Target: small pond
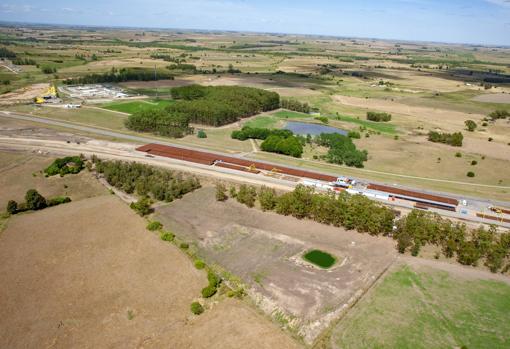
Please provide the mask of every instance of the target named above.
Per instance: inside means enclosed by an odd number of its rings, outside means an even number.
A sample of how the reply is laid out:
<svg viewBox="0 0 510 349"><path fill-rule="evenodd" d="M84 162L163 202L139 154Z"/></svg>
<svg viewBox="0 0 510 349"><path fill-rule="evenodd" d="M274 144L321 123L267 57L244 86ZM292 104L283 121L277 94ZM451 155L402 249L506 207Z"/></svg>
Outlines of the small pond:
<svg viewBox="0 0 510 349"><path fill-rule="evenodd" d="M305 136L309 134L312 136L316 136L322 133L337 133L343 135L347 135L347 131L337 128L329 126L308 123L289 121L291 122L287 122L284 128L291 131L295 134Z"/></svg>
<svg viewBox="0 0 510 349"><path fill-rule="evenodd" d="M307 253L303 255L303 259L304 259L309 262L322 268L326 269L330 267L335 264L336 260L337 259L330 254L329 253L318 250L312 250L307 252Z"/></svg>

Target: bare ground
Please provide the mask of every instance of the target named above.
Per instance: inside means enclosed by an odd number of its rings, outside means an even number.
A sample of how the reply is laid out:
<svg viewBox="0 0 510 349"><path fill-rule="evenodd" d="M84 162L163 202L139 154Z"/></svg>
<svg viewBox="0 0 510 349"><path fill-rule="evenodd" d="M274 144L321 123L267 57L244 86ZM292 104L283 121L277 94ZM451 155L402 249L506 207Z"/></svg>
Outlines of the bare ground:
<svg viewBox="0 0 510 349"><path fill-rule="evenodd" d="M233 300L218 303L198 318L190 313L189 306L207 283L204 272L195 269L187 256L171 245L145 230L145 222L114 196L109 195L84 200L27 214L12 217L7 228L0 237L0 306L3 312L0 322L0 348L45 347L66 348L73 347L96 348L172 347L181 348L295 348L296 344L276 327L243 303Z"/></svg>
<svg viewBox="0 0 510 349"><path fill-rule="evenodd" d="M297 219L245 207L231 199L223 203L217 202L214 197L214 188L207 187L188 195L179 201L157 208L157 219L187 241L197 244L200 253L208 262L216 263L243 280L250 288L250 294L261 308L287 328L310 343L336 318L360 296L393 261L395 257L394 243L390 239L376 238L343 229L323 225L310 221ZM338 263L329 270L323 270L305 263L301 256L307 250L314 248L325 250L338 258Z"/></svg>

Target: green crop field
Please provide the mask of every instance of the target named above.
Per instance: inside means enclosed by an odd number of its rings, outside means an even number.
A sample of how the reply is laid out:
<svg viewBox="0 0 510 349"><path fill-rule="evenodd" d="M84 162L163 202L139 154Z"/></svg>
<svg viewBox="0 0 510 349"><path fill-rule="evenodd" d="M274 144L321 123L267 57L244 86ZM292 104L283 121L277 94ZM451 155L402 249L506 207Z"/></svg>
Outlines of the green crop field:
<svg viewBox="0 0 510 349"><path fill-rule="evenodd" d="M174 102L170 100L139 100L137 101L132 101L124 102L126 101L118 102L113 102L102 105L101 107L105 109L126 113L131 114L146 109L154 108L155 107L162 108Z"/></svg>
<svg viewBox="0 0 510 349"><path fill-rule="evenodd" d="M333 339L335 347L346 348L492 348L510 348L510 323L509 319L510 309L510 285L494 281L461 279L445 272L430 270L417 272L406 266L388 275L376 289L358 304L351 314L344 318L333 331Z"/></svg>

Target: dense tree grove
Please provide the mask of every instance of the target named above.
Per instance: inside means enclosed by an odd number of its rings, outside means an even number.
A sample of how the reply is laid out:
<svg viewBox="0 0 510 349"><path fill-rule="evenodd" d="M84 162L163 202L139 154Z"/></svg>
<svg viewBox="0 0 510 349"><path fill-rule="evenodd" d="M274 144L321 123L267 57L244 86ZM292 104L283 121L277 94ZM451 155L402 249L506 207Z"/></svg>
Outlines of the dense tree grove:
<svg viewBox="0 0 510 349"><path fill-rule="evenodd" d="M374 112L370 111L366 113L367 119L368 120L378 122L387 122L391 120L392 116L391 114L383 112Z"/></svg>
<svg viewBox="0 0 510 349"><path fill-rule="evenodd" d="M309 113L311 112L311 108L309 104L305 102L303 103L298 101L294 99L281 99L280 102L280 107L286 109L298 112L305 113Z"/></svg>
<svg viewBox="0 0 510 349"><path fill-rule="evenodd" d="M156 200L170 202L181 197L185 194L200 188L200 184L197 178L193 177L183 178L182 174L169 171L142 164L118 161L106 161L95 158L96 169L98 173L102 173L109 184L129 194L134 193L143 197L150 196Z"/></svg>
<svg viewBox="0 0 510 349"><path fill-rule="evenodd" d="M209 86L191 85L172 89L172 97L179 101L166 107L169 112L179 112L188 116L190 122L215 126L219 126L234 122L242 118L257 114L261 112L277 109L279 106L279 96L277 93L249 87L231 86Z"/></svg>
<svg viewBox="0 0 510 349"><path fill-rule="evenodd" d="M64 83L72 85L77 84L113 83L129 81L150 81L168 79L174 79L173 75L168 72L159 71L155 74L153 69L135 68L121 68L119 71L113 68L110 72L99 74L95 73L76 78L64 80Z"/></svg>
<svg viewBox="0 0 510 349"><path fill-rule="evenodd" d="M462 146L463 136L461 132L451 133L453 134L445 133L441 133L434 131L430 131L428 135L428 140L432 142L449 144L450 145L459 147Z"/></svg>
<svg viewBox="0 0 510 349"><path fill-rule="evenodd" d="M291 135L286 137L278 135L270 135L264 140L260 146L263 151L272 152L281 154L288 155L299 158L303 152L303 142L297 136Z"/></svg>
<svg viewBox="0 0 510 349"><path fill-rule="evenodd" d="M247 139L257 139L264 140L271 135L282 137L289 137L293 135L293 132L289 130L281 129L256 128L245 126L240 130L236 130L231 133L231 138L236 139L243 141Z"/></svg>
<svg viewBox="0 0 510 349"><path fill-rule="evenodd" d="M510 267L510 233L497 234L494 226L487 229L481 227L469 233L464 223L454 223L436 213L414 210L397 222L397 229L394 234L399 252L403 253L409 250L413 255L417 255L422 247L426 245L434 245L440 247L443 255L448 258L456 257L459 263L467 265L477 265L482 258L486 266L493 272L498 272L507 261L506 269Z"/></svg>
<svg viewBox="0 0 510 349"><path fill-rule="evenodd" d="M51 176L59 174L61 176L68 174L76 174L80 172L84 167L84 163L83 159L79 156L67 156L69 157L59 158L55 159L52 164L45 169L44 172L47 176Z"/></svg>
<svg viewBox="0 0 510 349"><path fill-rule="evenodd" d="M129 116L124 125L129 129L140 132L150 132L159 135L178 138L182 137L193 132L193 129L189 125L189 119L184 113L170 112L165 109L152 108L148 109L143 109Z"/></svg>
<svg viewBox="0 0 510 349"><path fill-rule="evenodd" d="M363 162L367 161L368 157L368 154L366 150L361 151L357 149L355 145L349 137L338 134L325 134L323 133L315 138L315 142L319 145L324 146L329 148L328 152L325 157L327 162L338 164L344 164L348 166L358 167L359 168L363 167Z"/></svg>

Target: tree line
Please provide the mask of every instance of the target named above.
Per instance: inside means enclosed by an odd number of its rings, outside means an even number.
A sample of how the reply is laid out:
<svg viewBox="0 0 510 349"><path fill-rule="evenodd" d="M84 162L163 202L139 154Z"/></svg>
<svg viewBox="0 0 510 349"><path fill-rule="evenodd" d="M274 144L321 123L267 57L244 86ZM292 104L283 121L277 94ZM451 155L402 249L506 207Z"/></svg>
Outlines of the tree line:
<svg viewBox="0 0 510 349"><path fill-rule="evenodd" d="M344 191L338 194L332 192L316 193L313 188L299 185L291 192L279 195L273 188L262 187L258 190L252 186L242 185L237 189L233 186L228 194L225 185L220 184L216 185L216 200L225 201L230 197L249 207L254 207L257 201L263 211L273 211L279 214L292 216L301 219L310 219L320 223L355 230L373 235L391 236L397 243L397 248L400 253L410 252L414 256L418 255L422 247L429 245L439 247L441 251L436 254L437 259L441 254L447 258L455 258L460 264L476 266L482 261L492 272L508 272L510 268L510 232L497 233L494 225L487 229L483 227L469 231L464 223L455 223L435 213L413 209L407 216L396 219L394 211L361 195L350 195Z"/></svg>
<svg viewBox="0 0 510 349"><path fill-rule="evenodd" d="M311 112L311 108L309 104L305 102L303 103L298 101L294 99L281 99L280 102L280 107L286 109L298 112L305 113L309 113Z"/></svg>
<svg viewBox="0 0 510 349"><path fill-rule="evenodd" d="M11 215L31 210L41 210L45 208L59 205L65 203L71 202L71 198L63 196L59 196L48 199L41 195L36 189L31 189L26 192L24 202L19 203L14 200L9 200L7 206L7 213Z"/></svg>
<svg viewBox="0 0 510 349"><path fill-rule="evenodd" d="M450 258L455 257L460 264L476 266L482 259L487 267L493 272L501 271L505 272L510 269L510 263L507 259L510 255L510 232L498 234L494 225L487 229L482 226L469 232L464 223L454 223L436 213L414 210L398 221L394 237L397 241L397 247L400 253L410 251L412 255L417 256L423 246L432 245L439 247L443 256Z"/></svg>
<svg viewBox="0 0 510 349"><path fill-rule="evenodd" d="M388 122L391 120L392 116L391 114L383 112L378 112L368 111L366 115L367 120L377 122Z"/></svg>
<svg viewBox="0 0 510 349"><path fill-rule="evenodd" d="M84 84L109 83L116 83L128 81L142 81L167 80L173 80L174 76L168 72L159 71L155 74L154 70L142 68L122 68L119 70L114 68L109 72L103 73L101 74L95 73L76 78L72 78L64 80L64 83L69 85Z"/></svg>
<svg viewBox="0 0 510 349"><path fill-rule="evenodd" d="M243 141L247 139L255 139L264 140L270 136L273 135L281 137L288 137L293 135L293 131L283 129L279 129L257 128L248 126L244 126L241 130L236 130L231 132L231 138Z"/></svg>
<svg viewBox="0 0 510 349"><path fill-rule="evenodd" d="M442 133L434 131L430 131L428 135L428 140L432 142L448 144L449 145L460 147L462 146L463 138L463 136L461 132L449 133Z"/></svg>
<svg viewBox="0 0 510 349"><path fill-rule="evenodd" d="M100 160L96 157L92 157L98 173L102 174L109 184L129 194L135 193L142 197L149 196L156 200L170 202L181 197L187 193L191 192L201 187L199 180L193 176L184 176L183 174L157 168L148 165L131 162L113 161Z"/></svg>
<svg viewBox="0 0 510 349"><path fill-rule="evenodd" d="M5 47L0 47L0 58L5 58L12 59L16 58L16 53L10 50Z"/></svg>

